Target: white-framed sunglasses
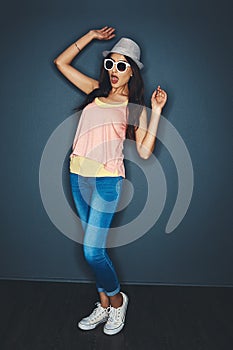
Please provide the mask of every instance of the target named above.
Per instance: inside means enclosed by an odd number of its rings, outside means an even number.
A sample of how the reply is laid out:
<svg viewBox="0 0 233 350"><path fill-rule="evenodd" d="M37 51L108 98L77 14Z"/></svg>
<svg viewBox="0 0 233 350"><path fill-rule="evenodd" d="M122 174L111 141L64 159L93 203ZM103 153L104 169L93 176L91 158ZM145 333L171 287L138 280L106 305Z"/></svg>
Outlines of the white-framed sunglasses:
<svg viewBox="0 0 233 350"><path fill-rule="evenodd" d="M121 73L125 72L130 65L128 62L122 61L118 61L116 62L110 58L106 58L108 59L104 59L104 68L107 70L112 70L115 65L116 65L117 71Z"/></svg>

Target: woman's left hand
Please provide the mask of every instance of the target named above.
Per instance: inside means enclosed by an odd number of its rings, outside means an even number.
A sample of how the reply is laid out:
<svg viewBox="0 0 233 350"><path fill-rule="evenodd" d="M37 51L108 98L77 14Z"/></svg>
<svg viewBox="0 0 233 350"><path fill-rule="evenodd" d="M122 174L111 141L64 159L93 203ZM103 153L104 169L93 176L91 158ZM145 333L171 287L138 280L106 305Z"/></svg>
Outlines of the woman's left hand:
<svg viewBox="0 0 233 350"><path fill-rule="evenodd" d="M151 98L151 102L152 110L159 109L163 110L162 109L164 106L167 100L167 94L164 89L163 91L160 86L159 84L158 87L153 93Z"/></svg>

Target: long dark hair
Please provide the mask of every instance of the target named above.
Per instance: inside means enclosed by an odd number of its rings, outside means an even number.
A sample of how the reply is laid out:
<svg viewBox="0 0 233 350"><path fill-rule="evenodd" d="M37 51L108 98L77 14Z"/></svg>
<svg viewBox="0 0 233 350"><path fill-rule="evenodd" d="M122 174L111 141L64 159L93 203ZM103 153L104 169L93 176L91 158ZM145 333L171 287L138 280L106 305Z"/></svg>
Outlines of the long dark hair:
<svg viewBox="0 0 233 350"><path fill-rule="evenodd" d="M127 121L126 136L127 138L135 140L135 131L139 125L139 118L141 114L142 110L145 105L144 96L144 85L143 80L141 76L140 71L136 63L128 56L124 56L128 62L131 66L133 76L129 79L128 86L129 91L128 102L129 102L128 107L129 112ZM76 111L82 110L97 97L107 97L110 92L112 87L110 81L108 72L104 68L103 62L102 62L99 80L99 87L95 89L89 94L86 97L86 98L82 104L74 109ZM110 57L111 53L106 56L106 59Z"/></svg>

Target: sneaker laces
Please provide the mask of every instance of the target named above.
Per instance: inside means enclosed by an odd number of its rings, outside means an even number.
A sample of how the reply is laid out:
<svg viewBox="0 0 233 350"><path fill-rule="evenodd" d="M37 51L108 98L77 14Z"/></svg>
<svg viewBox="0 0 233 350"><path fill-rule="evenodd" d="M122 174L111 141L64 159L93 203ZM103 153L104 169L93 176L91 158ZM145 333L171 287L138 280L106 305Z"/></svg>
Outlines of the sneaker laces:
<svg viewBox="0 0 233 350"><path fill-rule="evenodd" d="M119 320L121 313L121 309L119 308L115 308L111 306L109 308L109 319L107 319L111 322L114 322L115 320Z"/></svg>
<svg viewBox="0 0 233 350"><path fill-rule="evenodd" d="M103 308L100 302L97 302L95 303L96 307L93 311L90 316L89 316L91 320L95 320L96 317L100 310L102 309L102 314L104 310L108 311L107 309L109 308Z"/></svg>

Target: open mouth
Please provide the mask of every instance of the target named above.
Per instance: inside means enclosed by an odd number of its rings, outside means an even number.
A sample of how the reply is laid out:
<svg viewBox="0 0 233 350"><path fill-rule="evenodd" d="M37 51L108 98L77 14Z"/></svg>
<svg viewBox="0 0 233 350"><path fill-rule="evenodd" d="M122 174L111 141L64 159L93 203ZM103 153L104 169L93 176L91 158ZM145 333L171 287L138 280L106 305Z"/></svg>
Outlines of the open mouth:
<svg viewBox="0 0 233 350"><path fill-rule="evenodd" d="M116 84L118 82L119 78L115 75L111 75L111 80L112 84Z"/></svg>

